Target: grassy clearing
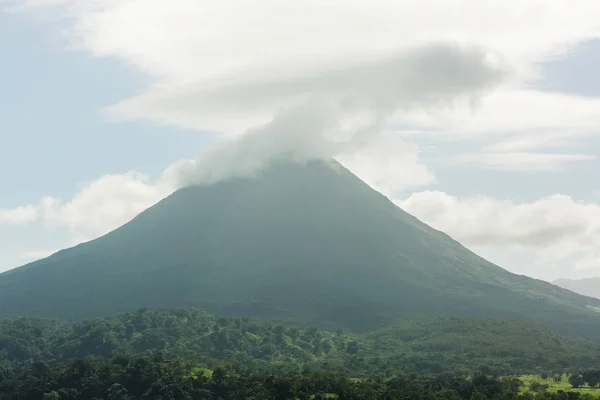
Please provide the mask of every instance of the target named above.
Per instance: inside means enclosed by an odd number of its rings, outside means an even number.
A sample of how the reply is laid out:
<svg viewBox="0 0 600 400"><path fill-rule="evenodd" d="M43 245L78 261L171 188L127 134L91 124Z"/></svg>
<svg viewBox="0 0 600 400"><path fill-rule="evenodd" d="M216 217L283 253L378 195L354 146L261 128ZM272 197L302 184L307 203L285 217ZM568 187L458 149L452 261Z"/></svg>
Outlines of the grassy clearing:
<svg viewBox="0 0 600 400"><path fill-rule="evenodd" d="M547 392L554 393L561 391L567 392L569 391L573 392L588 393L592 395L596 398L600 399L600 387L591 388L587 385L580 388L573 388L568 380L569 376L566 374L562 374L560 382L555 382L551 377L547 379L543 379L538 375L524 375L517 377L525 384L521 389L521 393L532 392L532 384L539 383Z"/></svg>
<svg viewBox="0 0 600 400"><path fill-rule="evenodd" d="M207 368L199 367L194 367L192 370L192 377L197 378L200 376L204 376L204 377L209 379L213 376L213 371Z"/></svg>

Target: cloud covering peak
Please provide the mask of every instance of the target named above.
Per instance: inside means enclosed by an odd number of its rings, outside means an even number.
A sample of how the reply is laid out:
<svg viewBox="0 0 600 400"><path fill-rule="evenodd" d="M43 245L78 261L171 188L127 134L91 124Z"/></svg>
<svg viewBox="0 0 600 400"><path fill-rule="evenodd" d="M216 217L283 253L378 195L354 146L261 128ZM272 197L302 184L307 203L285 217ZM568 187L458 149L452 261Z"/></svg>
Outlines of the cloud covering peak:
<svg viewBox="0 0 600 400"><path fill-rule="evenodd" d="M385 138L381 134L395 115L414 111L431 112L441 109L476 105L482 95L498 86L509 74L508 68L503 67L493 56L477 46L469 46L450 43L434 43L397 53L393 56L336 69L290 76L273 80L266 76L241 79L233 77L213 85L186 85L167 89L178 93L171 97L159 91L124 102L112 108L113 113L139 119L152 108L155 119L196 129L209 126L212 120L214 129L227 131L227 126L219 126L218 120L227 120L228 115L240 116L245 113L247 118L262 116L271 120L240 132L234 132L202 153L192 169L187 170L186 183L212 182L233 175L252 173L276 159L305 160L309 159L346 158ZM191 117L182 125L184 114Z"/></svg>

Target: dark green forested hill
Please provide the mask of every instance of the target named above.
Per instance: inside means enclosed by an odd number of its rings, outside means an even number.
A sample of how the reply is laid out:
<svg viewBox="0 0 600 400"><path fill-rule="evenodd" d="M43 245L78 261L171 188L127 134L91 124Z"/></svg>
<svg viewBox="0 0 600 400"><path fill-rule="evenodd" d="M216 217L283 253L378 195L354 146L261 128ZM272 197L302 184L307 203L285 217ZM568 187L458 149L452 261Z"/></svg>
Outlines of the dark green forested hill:
<svg viewBox="0 0 600 400"><path fill-rule="evenodd" d="M547 400L592 399L577 392L553 392L537 387L535 392L527 393L519 377L522 372L561 376L566 373L590 382L600 375L596 365L600 355L600 344L561 336L544 326L514 319L447 318L411 319L377 332L358 336L341 331L331 332L316 328L300 328L244 318L221 318L193 309L171 309L167 310L142 310L113 317L81 321L73 323L25 318L0 319L0 399L109 400L156 399L302 399L448 399Z"/></svg>
<svg viewBox="0 0 600 400"><path fill-rule="evenodd" d="M301 328L243 318L221 318L193 309L173 309L169 310L142 310L113 317L81 321L73 323L25 318L0 319L0 361L21 363L40 361L53 365L84 357L109 358L118 355L146 355L158 351L168 358L183 358L210 368L223 364L238 371L256 371L273 368L340 371L355 377L366 377L376 374L392 374L401 371L417 371L422 373L495 371L499 374L534 372L541 370L566 370L572 367L588 367L596 365L600 355L600 343L560 336L545 326L514 319L446 318L422 319L408 319L398 325L360 336L340 331L334 333L317 328Z"/></svg>
<svg viewBox="0 0 600 400"><path fill-rule="evenodd" d="M221 315L245 315L351 329L358 332L377 329L394 322L399 314L522 317L543 322L560 331L590 336L600 336L599 300L583 297L544 282L513 274L480 258L446 235L429 227L403 211L338 164L314 161L304 164L277 164L251 178L232 179L208 186L187 187L176 192L120 228L100 238L0 275L0 316L29 316L79 318L109 315L140 308L199 307Z"/></svg>

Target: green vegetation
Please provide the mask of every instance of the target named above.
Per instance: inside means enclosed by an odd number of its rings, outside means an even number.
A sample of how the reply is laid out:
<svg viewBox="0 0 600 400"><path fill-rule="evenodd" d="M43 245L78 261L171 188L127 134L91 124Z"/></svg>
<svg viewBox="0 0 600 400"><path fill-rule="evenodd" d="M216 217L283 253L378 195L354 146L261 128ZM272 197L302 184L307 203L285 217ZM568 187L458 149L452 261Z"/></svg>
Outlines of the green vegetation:
<svg viewBox="0 0 600 400"><path fill-rule="evenodd" d="M64 400L97 399L119 400L132 399L172 400L205 399L253 399L257 400L284 399L318 400L323 399L486 399L517 399L519 387L518 382L511 379L500 380L482 376L471 379L450 376L424 377L400 375L388 380L363 380L356 382L342 375L308 371L237 374L221 368L215 370L210 378L203 376L191 376L189 363L179 360L168 361L157 356L153 357L116 357L110 360L77 360L61 367L53 367L43 363L34 363L26 367L8 370L0 370L0 393L3 399L59 399ZM539 397L534 398L555 399L560 397Z"/></svg>
<svg viewBox="0 0 600 400"><path fill-rule="evenodd" d="M210 368L221 365L240 371L262 370L274 367L296 371L303 369L342 372L358 379L374 375L389 376L401 371L418 371L422 373L463 372L466 376L476 370L496 375L537 372L541 369L562 371L571 366L591 368L597 365L600 345L581 339L574 339L558 335L546 327L520 320L460 318L442 318L413 320L369 334L355 335L341 331L334 333L316 328L300 328L242 318L218 318L210 314L192 309L142 310L109 318L89 320L68 324L59 322L21 318L0 320L0 360L20 363L36 360L52 365L65 363L75 358L96 357L108 358L118 355L148 355L159 350L167 359L184 358L195 362L194 375L210 375L201 366Z"/></svg>
<svg viewBox="0 0 600 400"><path fill-rule="evenodd" d="M223 316L241 315L321 326L333 330L341 328L357 332L371 331L395 323L400 315L432 316L521 317L542 322L560 332L590 337L600 336L600 315L593 307L600 307L600 301L575 294L544 282L513 274L480 258L446 235L429 227L403 211L342 167L321 162L310 162L305 165L285 164L276 165L253 178L228 180L213 185L183 188L144 212L124 226L100 238L0 275L0 316L27 316L82 319L116 314L143 308L198 307Z"/></svg>
<svg viewBox="0 0 600 400"><path fill-rule="evenodd" d="M358 336L340 331L334 333L315 328L299 328L241 318L221 318L193 309L143 310L114 317L83 321L70 324L56 321L14 318L0 320L0 399L247 399L377 399L384 398L487 399L562 399L564 393L571 392L569 399L576 393L596 393L594 388L569 388L566 372L574 365L582 369L569 375L597 384L600 380L600 374L591 369L598 361L599 345L582 339L570 339L553 333L550 329L523 321L464 318L444 318L413 320L376 332ZM561 381L544 386L556 373L563 377ZM519 375L538 371L536 375Z"/></svg>
<svg viewBox="0 0 600 400"><path fill-rule="evenodd" d="M431 320L411 320L394 327L384 329L366 336L371 340L376 350L382 354L395 354L402 352L414 361L407 369L427 370L432 372L451 371L485 371L496 374L536 371L543 367L559 371L564 370L570 366L593 367L598 363L600 345L594 342L558 335L546 326L516 319L438 318Z"/></svg>
<svg viewBox="0 0 600 400"><path fill-rule="evenodd" d="M548 390L538 387L533 390L523 390L524 382L516 377L493 378L483 375L477 375L471 378L450 375L422 376L400 374L388 379L365 379L357 381L340 374L307 371L297 372L259 372L238 374L221 368L216 369L211 376L190 374L190 363L180 360L166 360L158 355L153 357L137 357L123 356L99 360L76 360L62 366L49 366L44 363L36 362L24 367L0 370L0 398L10 400L15 399L50 399L63 400L96 399L118 400L149 399L157 400L168 399L178 400L205 399L253 399L257 400L282 399L318 400L323 399L407 399L467 400L480 399L514 400L591 400L600 398L594 390Z"/></svg>
<svg viewBox="0 0 600 400"><path fill-rule="evenodd" d="M569 392L576 392L582 394L594 395L595 398L600 398L600 388L598 388L598 371L590 370L568 374L548 372L532 375L523 375L518 378L524 383L521 389L521 393L531 393L546 392L550 393ZM588 382L583 375L591 375L597 377L590 382Z"/></svg>
<svg viewBox="0 0 600 400"><path fill-rule="evenodd" d="M0 317L0 360L0 399L85 399L108 400L145 399L327 399L514 399L575 400L593 397L600 375L595 372L600 358L600 300L584 297L546 283L510 273L478 257L457 242L408 215L338 164L311 162L304 165L280 164L252 178L224 181L215 185L183 188L118 229L102 237L0 275ZM547 385L548 371L567 377L571 389L561 380Z"/></svg>

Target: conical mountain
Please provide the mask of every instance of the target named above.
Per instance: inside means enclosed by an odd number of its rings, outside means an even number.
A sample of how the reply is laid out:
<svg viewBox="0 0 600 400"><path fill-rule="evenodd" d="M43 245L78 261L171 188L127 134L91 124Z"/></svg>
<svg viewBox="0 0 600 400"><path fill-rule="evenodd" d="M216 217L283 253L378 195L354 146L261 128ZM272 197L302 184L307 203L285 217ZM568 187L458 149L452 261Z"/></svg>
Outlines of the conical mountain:
<svg viewBox="0 0 600 400"><path fill-rule="evenodd" d="M600 302L530 278L513 274L482 259L443 233L429 227L402 210L337 163L315 161L302 164L276 164L254 177L233 179L207 186L195 186L181 189L116 230L102 237L0 275L0 316L23 315L77 318L106 315L147 307L174 307L197 306L222 315L243 315L283 319L332 327L339 326L361 331L376 328L402 314L436 315L517 316L543 321L559 329L584 334L600 333L600 315L595 311Z"/></svg>

